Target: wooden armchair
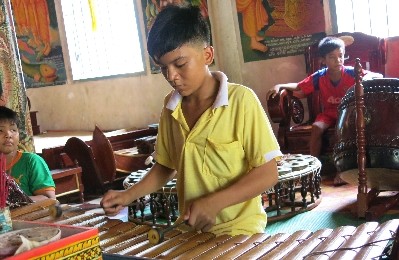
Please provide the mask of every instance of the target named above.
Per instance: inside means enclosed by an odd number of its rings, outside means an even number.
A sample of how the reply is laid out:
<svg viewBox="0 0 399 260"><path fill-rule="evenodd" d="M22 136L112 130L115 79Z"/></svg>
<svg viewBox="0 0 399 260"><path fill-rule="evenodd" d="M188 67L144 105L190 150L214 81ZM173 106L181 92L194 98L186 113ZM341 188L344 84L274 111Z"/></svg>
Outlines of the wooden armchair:
<svg viewBox="0 0 399 260"><path fill-rule="evenodd" d="M279 124L277 136L281 149L284 153L298 153L309 154L309 143L311 130L311 126L314 121L316 116L321 110L319 93L316 92L304 99L299 99L293 96L291 91L283 90L273 98L267 99L267 107L272 122ZM384 75L385 54L383 39L361 33L342 33L333 35L339 37L353 38L353 43L346 47L346 58L345 65L355 66L355 58L360 58L364 68ZM306 48L305 57L307 71L309 75L323 67L322 66L317 51L317 43ZM326 131L323 138L321 155L326 155L330 156L332 154L335 141L335 128L332 127Z"/></svg>

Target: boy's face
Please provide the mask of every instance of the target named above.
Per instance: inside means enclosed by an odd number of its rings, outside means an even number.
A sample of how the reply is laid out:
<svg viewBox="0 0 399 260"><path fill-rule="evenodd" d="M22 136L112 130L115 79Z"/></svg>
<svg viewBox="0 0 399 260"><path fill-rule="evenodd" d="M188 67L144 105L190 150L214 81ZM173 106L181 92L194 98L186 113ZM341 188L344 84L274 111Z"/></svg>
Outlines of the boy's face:
<svg viewBox="0 0 399 260"><path fill-rule="evenodd" d="M186 44L166 54L159 58L158 63L160 65L162 73L171 86L178 91L181 96L188 96L199 89L203 84L205 76L208 74L208 65L212 63L213 59L213 48L210 46L205 47L198 44Z"/></svg>
<svg viewBox="0 0 399 260"><path fill-rule="evenodd" d="M0 152L6 154L8 154L17 150L19 142L19 131L17 125L8 120L1 120L0 123Z"/></svg>
<svg viewBox="0 0 399 260"><path fill-rule="evenodd" d="M333 72L335 71L336 72L341 71L341 68L344 64L344 56L345 52L343 49L339 48L336 49L330 52L324 57L322 58L322 62L326 65L329 70L329 71Z"/></svg>

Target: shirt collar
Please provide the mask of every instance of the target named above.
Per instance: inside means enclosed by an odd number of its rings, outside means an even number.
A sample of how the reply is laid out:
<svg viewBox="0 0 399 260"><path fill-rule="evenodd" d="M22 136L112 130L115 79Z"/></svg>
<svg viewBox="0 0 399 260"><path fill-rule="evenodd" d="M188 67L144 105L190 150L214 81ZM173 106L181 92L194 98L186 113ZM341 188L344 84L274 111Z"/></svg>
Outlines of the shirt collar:
<svg viewBox="0 0 399 260"><path fill-rule="evenodd" d="M212 106L214 109L223 106L227 106L228 104L228 80L226 75L222 72L218 71L211 72L211 73L220 83L220 85L218 93L216 98L215 101ZM182 100L182 96L175 89L172 93L171 97L166 105L166 108L173 111L181 101Z"/></svg>

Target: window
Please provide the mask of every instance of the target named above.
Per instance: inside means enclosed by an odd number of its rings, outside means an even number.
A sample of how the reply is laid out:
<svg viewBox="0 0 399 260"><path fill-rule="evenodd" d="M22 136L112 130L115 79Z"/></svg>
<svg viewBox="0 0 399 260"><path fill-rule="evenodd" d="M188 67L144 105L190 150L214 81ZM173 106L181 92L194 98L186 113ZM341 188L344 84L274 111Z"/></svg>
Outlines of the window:
<svg viewBox="0 0 399 260"><path fill-rule="evenodd" d="M66 34L71 66L73 79L74 80L88 79L140 72L144 71L143 56L136 20L134 0L119 0L115 1L103 0L63 0L61 4Z"/></svg>
<svg viewBox="0 0 399 260"><path fill-rule="evenodd" d="M386 37L399 36L399 16L397 12L399 9L399 0L335 0L335 11L337 23L337 33L344 32L362 32L366 34L372 35L385 38Z"/></svg>

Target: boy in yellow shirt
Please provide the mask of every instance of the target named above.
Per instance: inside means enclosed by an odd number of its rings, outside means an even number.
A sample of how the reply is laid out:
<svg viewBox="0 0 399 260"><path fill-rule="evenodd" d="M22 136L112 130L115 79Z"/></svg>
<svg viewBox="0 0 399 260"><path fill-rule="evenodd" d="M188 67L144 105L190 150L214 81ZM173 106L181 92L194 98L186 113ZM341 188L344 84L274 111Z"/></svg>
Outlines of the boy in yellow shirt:
<svg viewBox="0 0 399 260"><path fill-rule="evenodd" d="M208 67L214 60L214 50L210 43L210 32L207 24L197 7L171 5L164 8L158 15L149 33L147 47L150 56L161 67L162 73L173 89L166 97L160 119L154 157L156 163L142 180L126 191L109 191L104 195L101 204L108 215L115 215L124 207L136 199L161 189L171 178L176 178L180 217L178 221L187 220L188 224L197 230L230 235L262 233L266 224L267 216L261 204L260 194L277 183L278 176L276 159L282 155L266 115L255 93L250 89L241 85L228 82L225 74L221 72L211 72Z"/></svg>

